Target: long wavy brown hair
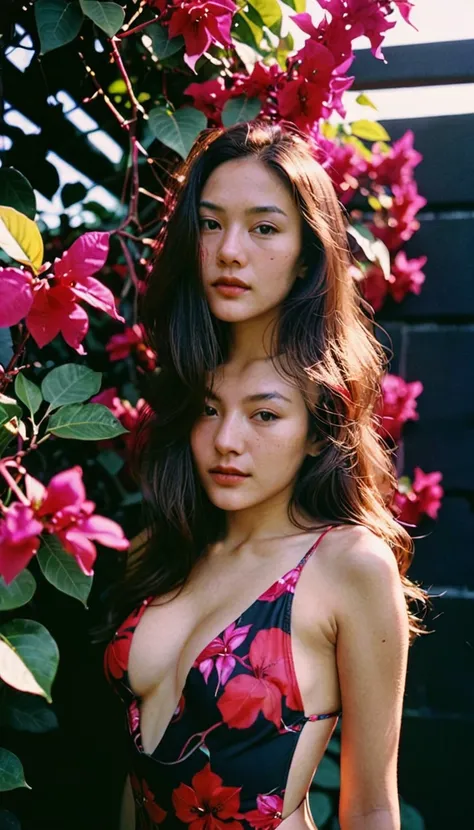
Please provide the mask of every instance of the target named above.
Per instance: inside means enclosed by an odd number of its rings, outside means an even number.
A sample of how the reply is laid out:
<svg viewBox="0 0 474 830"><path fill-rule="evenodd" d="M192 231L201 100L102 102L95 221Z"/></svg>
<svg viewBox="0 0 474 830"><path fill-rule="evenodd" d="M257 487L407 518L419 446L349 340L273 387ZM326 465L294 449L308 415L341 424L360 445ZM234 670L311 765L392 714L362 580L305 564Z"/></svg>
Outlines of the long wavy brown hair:
<svg viewBox="0 0 474 830"><path fill-rule="evenodd" d="M159 355L160 371L152 377L147 393L149 404L136 437L134 456L136 473L143 488L147 532L128 558L124 578L112 592L109 619L111 629L146 596L161 596L184 584L197 558L225 533L225 514L209 502L197 475L190 448L190 430L202 410L209 374L228 359L231 347L231 327L213 316L205 299L200 270L199 198L206 180L221 163L241 158L255 158L277 174L291 193L302 217L303 230L302 259L306 267L306 278L297 280L283 304L272 337L274 355L284 356L285 370L306 394L311 432L323 441L320 455L306 459L299 472L289 510L293 520L301 512L321 523L367 526L390 546L399 567L412 634L423 629L411 605L426 598L423 591L405 576L412 557L412 538L389 510L396 484L391 453L377 431L376 411L381 392L381 379L386 367L385 353L374 335L370 311L352 278L345 220L329 176L315 159L312 143L293 126L256 122L202 132L187 158L175 174L169 188L154 266L142 306L142 318L149 342Z"/></svg>

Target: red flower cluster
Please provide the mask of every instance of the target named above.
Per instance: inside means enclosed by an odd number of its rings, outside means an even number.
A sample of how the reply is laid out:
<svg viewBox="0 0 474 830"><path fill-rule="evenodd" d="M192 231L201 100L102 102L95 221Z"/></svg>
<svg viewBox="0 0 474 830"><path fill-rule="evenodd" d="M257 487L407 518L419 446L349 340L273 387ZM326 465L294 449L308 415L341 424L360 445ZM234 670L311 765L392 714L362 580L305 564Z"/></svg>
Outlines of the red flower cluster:
<svg viewBox="0 0 474 830"><path fill-rule="evenodd" d="M90 232L79 237L60 259L53 264L53 273L45 278L34 278L30 272L16 268L0 269L0 328L15 325L25 318L26 327L41 349L61 333L68 344L80 354L85 354L82 342L88 331L89 321L87 313L79 303L83 301L105 312L118 321L125 322L117 312L115 299L111 291L92 276L103 267L107 258L109 246L109 234L105 232ZM45 263L40 270L40 277L50 266Z"/></svg>
<svg viewBox="0 0 474 830"><path fill-rule="evenodd" d="M53 476L47 487L29 475L25 475L26 496L22 502L15 502L4 510L4 516L0 521L0 574L8 585L25 567L40 547L40 534L45 531L57 536L65 550L73 556L84 573L92 576L94 563L97 554L94 542L123 551L130 546L120 526L108 518L94 514L95 504L87 499L80 467L76 466Z"/></svg>
<svg viewBox="0 0 474 830"><path fill-rule="evenodd" d="M401 377L391 374L386 374L382 382L382 398L378 413L379 421L379 431L384 437L389 436L394 442L400 439L403 426L408 420L418 420L419 416L416 410L416 400L423 391L423 384L419 381L407 383Z"/></svg>
<svg viewBox="0 0 474 830"><path fill-rule="evenodd" d="M121 436L127 446L133 441L133 432L136 427L139 420L141 411L146 404L145 400L141 398L137 402L135 407L127 400L119 397L117 388L113 387L104 390L97 395L91 398L91 403L96 403L101 404L107 407L128 431L128 434ZM101 442L102 446L116 446L114 439Z"/></svg>
<svg viewBox="0 0 474 830"><path fill-rule="evenodd" d="M430 473L424 473L418 466L414 471L414 479L412 483L407 477L400 480L398 491L394 496L393 509L399 521L412 526L416 526L424 514L435 520L440 508L444 491L440 484L442 477L442 473L438 471Z"/></svg>
<svg viewBox="0 0 474 830"><path fill-rule="evenodd" d="M157 362L157 357L155 352L144 343L144 329L142 324L136 324L131 327L125 328L124 332L111 336L105 347L111 361L118 361L126 358L133 353L137 360L145 370L152 371L156 368Z"/></svg>
<svg viewBox="0 0 474 830"><path fill-rule="evenodd" d="M399 251L392 263L390 275L387 279L379 266L375 264L370 264L365 273L362 287L364 295L375 311L380 310L387 296L391 296L396 302L401 302L408 293L420 294L422 286L425 280L425 275L421 269L428 259L424 256L408 260L404 251Z"/></svg>
<svg viewBox="0 0 474 830"><path fill-rule="evenodd" d="M232 45L230 30L233 16L237 10L236 4L231 0L148 0L148 4L160 11L160 22L168 27L169 38L173 38L182 35L185 42L185 53L184 60L194 72L197 60L209 49L210 45L214 43L223 48Z"/></svg>

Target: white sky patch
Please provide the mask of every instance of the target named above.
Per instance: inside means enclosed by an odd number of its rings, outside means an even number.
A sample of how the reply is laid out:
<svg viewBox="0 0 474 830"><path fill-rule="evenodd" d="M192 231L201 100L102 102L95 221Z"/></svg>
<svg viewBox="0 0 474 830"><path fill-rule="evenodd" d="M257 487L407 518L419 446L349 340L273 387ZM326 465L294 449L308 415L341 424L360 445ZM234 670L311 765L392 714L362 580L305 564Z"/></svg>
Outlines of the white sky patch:
<svg viewBox="0 0 474 830"><path fill-rule="evenodd" d="M362 119L384 121L395 119L413 119L432 116L466 114L474 113L474 83L458 85L430 86L411 88L406 88L363 90L377 107L377 110L356 103L356 99L360 92L349 91L343 96L347 111L345 121L351 121ZM338 117L335 121L343 121Z"/></svg>

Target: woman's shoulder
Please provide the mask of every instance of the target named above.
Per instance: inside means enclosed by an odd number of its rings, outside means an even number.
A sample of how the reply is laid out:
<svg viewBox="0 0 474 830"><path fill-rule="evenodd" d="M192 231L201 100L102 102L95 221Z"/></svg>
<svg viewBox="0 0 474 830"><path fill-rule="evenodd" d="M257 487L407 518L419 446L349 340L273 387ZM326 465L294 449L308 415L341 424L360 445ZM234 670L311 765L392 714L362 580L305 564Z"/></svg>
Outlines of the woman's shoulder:
<svg viewBox="0 0 474 830"><path fill-rule="evenodd" d="M367 527L359 525L341 525L334 528L326 537L325 554L323 558L323 565L329 579L334 580L340 593L346 591L352 593L362 590L370 591L388 583L401 583L400 574L395 556L389 544Z"/></svg>

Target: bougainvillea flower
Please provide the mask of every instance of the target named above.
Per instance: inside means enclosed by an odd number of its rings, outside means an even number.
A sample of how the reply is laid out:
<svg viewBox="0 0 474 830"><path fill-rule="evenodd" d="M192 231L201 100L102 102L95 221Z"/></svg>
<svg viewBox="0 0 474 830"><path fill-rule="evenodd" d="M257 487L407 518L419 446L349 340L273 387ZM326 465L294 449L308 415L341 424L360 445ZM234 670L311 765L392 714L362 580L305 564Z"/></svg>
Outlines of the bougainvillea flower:
<svg viewBox="0 0 474 830"><path fill-rule="evenodd" d="M399 521L412 526L417 526L423 514L433 519L437 518L444 492L440 484L442 477L442 473L438 471L430 473L424 473L418 466L414 471L414 478L411 488L409 480L401 479L399 483L399 488L395 495L393 502L393 509Z"/></svg>
<svg viewBox="0 0 474 830"><path fill-rule="evenodd" d="M379 424L379 432L384 436L389 435L394 441L398 441L401 435L403 425L409 420L418 420L417 405L416 400L423 391L423 385L419 380L408 383L402 378L393 374L386 374L382 381L382 399L378 410Z"/></svg>
<svg viewBox="0 0 474 830"><path fill-rule="evenodd" d="M352 46L353 35L350 26L346 26L346 21L338 17L334 17L330 22L326 17L315 27L311 15L306 12L291 16L291 18L298 26L301 30L307 34L314 40L320 43L330 50L337 64L341 63L353 55Z"/></svg>
<svg viewBox="0 0 474 830"><path fill-rule="evenodd" d="M0 269L0 327L8 327L25 318L27 328L39 347L43 347L61 333L68 344L80 354L85 354L82 342L87 333L89 323L87 314L77 301L83 301L105 312L117 320L124 321L118 313L112 292L91 275L104 266L108 253L109 233L91 232L80 236L62 257L53 264L53 273L45 278L41 276L49 266L43 266L37 279L28 272L17 269Z"/></svg>
<svg viewBox="0 0 474 830"><path fill-rule="evenodd" d="M236 728L248 728L254 723L261 710L265 718L273 722L278 729L280 727L282 712L282 696L287 694L289 674L284 655L288 653L285 640L290 636L281 629L273 628L259 631L251 643L248 658L252 673L238 675L229 680L222 695L217 702L218 707L224 720L228 726Z"/></svg>
<svg viewBox="0 0 474 830"><path fill-rule="evenodd" d="M347 203L359 187L360 178L366 174L367 168L367 162L360 154L354 145L330 140L313 130L313 139L315 143L315 154L317 159L329 175L341 201Z"/></svg>
<svg viewBox="0 0 474 830"><path fill-rule="evenodd" d="M169 18L168 29L170 38L182 35L185 42L185 53L184 60L191 69L195 72L195 64L202 54L208 50L211 44L215 43L223 48L232 45L231 32L232 17L237 10L236 4L231 0L183 0L183 2L176 3Z"/></svg>
<svg viewBox="0 0 474 830"><path fill-rule="evenodd" d="M334 58L328 49L320 44L309 40L296 56L297 74L282 85L277 94L279 112L282 117L292 121L301 128L311 128L324 112L324 104L328 102L330 94L330 83L333 70L335 66Z"/></svg>
<svg viewBox="0 0 474 830"><path fill-rule="evenodd" d="M193 82L184 90L184 94L192 97L195 108L199 110L205 114L207 118L217 124L221 124L221 115L223 107L230 96L230 92L225 87L225 81L220 75L218 78L205 81L201 83Z"/></svg>
<svg viewBox="0 0 474 830"><path fill-rule="evenodd" d="M33 278L29 273L16 268L0 268L0 328L6 328L18 324L21 320L25 318L29 311L33 302L33 287L32 289Z"/></svg>
<svg viewBox="0 0 474 830"><path fill-rule="evenodd" d="M275 830L282 823L283 799L278 795L274 794L272 795L257 795L256 804L257 802L257 809L245 813L245 820L256 830Z"/></svg>
<svg viewBox="0 0 474 830"><path fill-rule="evenodd" d="M43 529L43 525L35 518L33 508L19 502L14 502L5 512L3 517L0 521L0 574L8 585L28 564L32 557L37 553L40 543L39 535Z"/></svg>
<svg viewBox="0 0 474 830"><path fill-rule="evenodd" d="M225 685L229 678L237 662L231 653L243 643L252 625L236 627L235 621L224 631L222 637L216 637L211 642L201 653L196 660L194 665L200 670L207 684L214 665L215 665L218 677L218 687Z"/></svg>
<svg viewBox="0 0 474 830"><path fill-rule="evenodd" d="M191 825L190 830L243 830L242 825L237 819L245 817L239 813L241 787L223 786L222 778L211 771L209 763L204 768L194 775L191 782L191 786L181 783L172 793L172 799L177 819L186 824Z"/></svg>
<svg viewBox="0 0 474 830"><path fill-rule="evenodd" d="M409 181L399 185L393 185L392 189L393 195L391 206L386 211L375 211L370 230L383 241L390 250L398 250L404 242L408 241L419 228L419 222L415 217L418 211L426 205L426 199L418 194L417 186L415 181Z"/></svg>
<svg viewBox="0 0 474 830"><path fill-rule="evenodd" d="M53 476L47 487L29 475L25 476L26 491L36 518L42 522L44 528L58 537L66 551L74 557L82 571L88 575L92 575L97 552L93 542L96 541L105 546L120 550L128 549L129 541L125 538L122 528L115 522L105 517L94 514L95 504L87 499L82 477L82 470L78 465Z"/></svg>
<svg viewBox="0 0 474 830"><path fill-rule="evenodd" d="M144 329L142 324L136 324L131 327L125 328L124 332L114 335L110 338L105 347L111 361L115 361L125 359L133 352L140 363L147 371L152 371L156 368L157 360L157 355L144 341Z"/></svg>
<svg viewBox="0 0 474 830"><path fill-rule="evenodd" d="M390 188L394 185L402 185L410 181L413 177L413 169L422 161L423 155L414 149L414 133L409 129L400 139L393 143L388 152L381 149L379 144L375 143L372 147L372 155L368 170L368 176L375 185Z"/></svg>
<svg viewBox="0 0 474 830"><path fill-rule="evenodd" d="M390 293L397 302L401 302L408 292L419 295L425 279L425 274L421 270L427 261L427 257L423 256L409 260L404 251L399 251L396 256L392 265L391 271L394 279L390 286Z"/></svg>
<svg viewBox="0 0 474 830"><path fill-rule="evenodd" d="M376 58L383 59L383 54L381 48L385 33L395 26L395 21L389 21L386 16L392 13L391 3L385 2L379 2L372 0L318 0L319 5L331 14L333 20L342 20L350 30L351 40L364 35L370 40L372 53Z"/></svg>
<svg viewBox="0 0 474 830"><path fill-rule="evenodd" d="M134 796L135 802L138 806L139 812L145 812L153 824L153 826L163 823L167 815L166 811L159 806L155 801L155 797L147 782L143 778L141 782L133 772L130 776L130 782Z"/></svg>

